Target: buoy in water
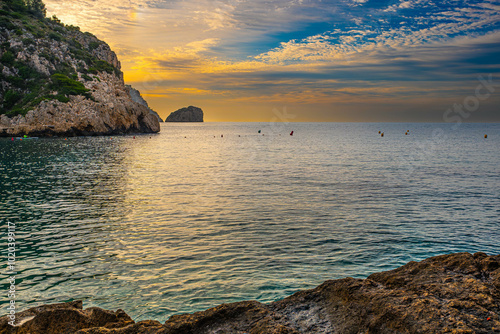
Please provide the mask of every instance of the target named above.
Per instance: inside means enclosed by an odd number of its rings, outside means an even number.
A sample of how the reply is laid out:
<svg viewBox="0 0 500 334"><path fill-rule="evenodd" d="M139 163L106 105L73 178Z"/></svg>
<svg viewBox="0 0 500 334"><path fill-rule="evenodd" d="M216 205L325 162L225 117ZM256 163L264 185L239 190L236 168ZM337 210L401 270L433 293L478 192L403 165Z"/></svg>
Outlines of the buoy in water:
<svg viewBox="0 0 500 334"><path fill-rule="evenodd" d="M489 137L488 136L486 133L484 136L485 139Z"/></svg>
<svg viewBox="0 0 500 334"><path fill-rule="evenodd" d="M258 133L261 133L261 130L258 130Z"/></svg>
<svg viewBox="0 0 500 334"><path fill-rule="evenodd" d="M14 141L14 137L13 136L11 140Z"/></svg>
<svg viewBox="0 0 500 334"><path fill-rule="evenodd" d="M295 131L291 131L290 136L293 136L294 132Z"/></svg>
<svg viewBox="0 0 500 334"><path fill-rule="evenodd" d="M379 134L381 134L381 131L378 131Z"/></svg>
<svg viewBox="0 0 500 334"><path fill-rule="evenodd" d="M381 136L382 137L384 137L384 133L382 131Z"/></svg>

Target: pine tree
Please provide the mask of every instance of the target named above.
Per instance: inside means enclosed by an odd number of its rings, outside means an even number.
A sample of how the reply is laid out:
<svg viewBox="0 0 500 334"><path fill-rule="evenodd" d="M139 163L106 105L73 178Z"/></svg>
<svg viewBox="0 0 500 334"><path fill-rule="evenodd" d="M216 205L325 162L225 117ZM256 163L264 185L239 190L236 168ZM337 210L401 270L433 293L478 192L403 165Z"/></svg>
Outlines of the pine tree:
<svg viewBox="0 0 500 334"><path fill-rule="evenodd" d="M46 15L46 9L45 5L42 0L25 0L26 6L31 13L43 19Z"/></svg>

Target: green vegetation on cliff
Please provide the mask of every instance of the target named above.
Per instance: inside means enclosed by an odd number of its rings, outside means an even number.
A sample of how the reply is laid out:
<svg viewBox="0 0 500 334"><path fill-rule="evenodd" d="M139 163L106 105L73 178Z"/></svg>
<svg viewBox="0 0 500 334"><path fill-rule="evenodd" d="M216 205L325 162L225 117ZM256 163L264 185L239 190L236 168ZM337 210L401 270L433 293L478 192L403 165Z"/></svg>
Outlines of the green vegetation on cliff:
<svg viewBox="0 0 500 334"><path fill-rule="evenodd" d="M24 115L30 110L34 109L41 101L50 100L67 103L72 95L80 95L93 100L92 91L85 87L85 83L99 80L98 73L106 73L122 77L120 66L115 54L111 51L108 45L89 33L81 33L79 27L64 25L57 17L45 18L46 12L44 3L40 0L3 0L0 4L0 113L9 116Z"/></svg>

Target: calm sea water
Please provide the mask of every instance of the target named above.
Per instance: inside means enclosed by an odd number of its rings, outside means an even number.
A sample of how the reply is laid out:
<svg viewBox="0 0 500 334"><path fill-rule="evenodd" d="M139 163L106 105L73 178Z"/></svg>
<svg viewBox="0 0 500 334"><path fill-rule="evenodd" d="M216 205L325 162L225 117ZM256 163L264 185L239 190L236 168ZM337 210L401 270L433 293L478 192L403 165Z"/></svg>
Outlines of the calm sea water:
<svg viewBox="0 0 500 334"><path fill-rule="evenodd" d="M6 220L17 224L17 302L20 309L41 304L83 299L85 307L122 308L136 320L149 319L165 320L172 314L197 311L223 303L251 299L267 302L280 299L299 290L316 286L326 280L349 276L363 278L374 272L395 268L409 261L452 252L475 252L500 254L500 124L468 124L455 128L447 124L223 123L165 124L158 135L44 139L29 141L0 140L1 252L2 314L7 313Z"/></svg>

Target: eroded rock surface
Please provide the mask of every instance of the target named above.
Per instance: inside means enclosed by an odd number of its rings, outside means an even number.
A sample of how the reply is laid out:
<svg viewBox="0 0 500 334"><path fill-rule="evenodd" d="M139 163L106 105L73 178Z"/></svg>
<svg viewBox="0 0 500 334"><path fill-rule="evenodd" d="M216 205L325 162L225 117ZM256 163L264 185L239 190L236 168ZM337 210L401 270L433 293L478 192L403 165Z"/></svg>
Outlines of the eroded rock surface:
<svg viewBox="0 0 500 334"><path fill-rule="evenodd" d="M150 108L147 102L142 96L140 92L136 89L129 85L126 85L128 91L133 101L138 103L148 108L149 112L157 117L159 122L163 122L163 121L157 112L156 112Z"/></svg>
<svg viewBox="0 0 500 334"><path fill-rule="evenodd" d="M149 133L161 131L157 116L151 113L147 105L135 102L124 82L120 63L116 55L107 44L89 33L84 33L77 27L65 25L56 18L48 19L32 14L18 1L14 11L11 2L0 2L0 100L0 136L14 136L27 135L38 136L65 135L98 135L143 132Z"/></svg>
<svg viewBox="0 0 500 334"><path fill-rule="evenodd" d="M15 327L9 326L7 316L0 318L0 333L56 333L99 334L107 333L122 334L128 333L161 334L244 334L268 333L273 334L327 333L500 333L500 255L488 256L483 253L459 253L434 257L418 262L411 262L395 270L374 274L365 279L348 278L328 281L314 289L299 292L283 300L269 304L250 301L226 304L200 312L173 316L163 324L151 320L134 323L121 309L115 312L94 308L83 310L80 302L42 306L19 313L16 318L23 324Z"/></svg>

